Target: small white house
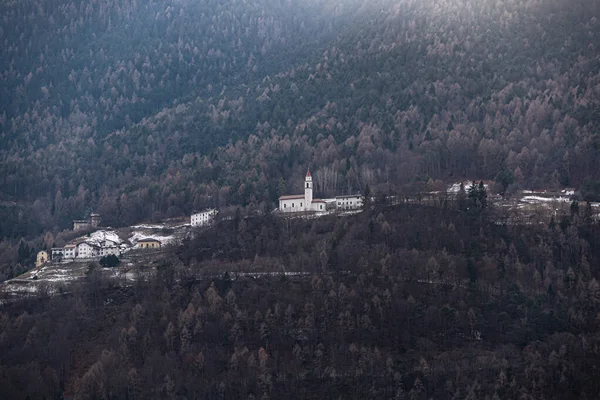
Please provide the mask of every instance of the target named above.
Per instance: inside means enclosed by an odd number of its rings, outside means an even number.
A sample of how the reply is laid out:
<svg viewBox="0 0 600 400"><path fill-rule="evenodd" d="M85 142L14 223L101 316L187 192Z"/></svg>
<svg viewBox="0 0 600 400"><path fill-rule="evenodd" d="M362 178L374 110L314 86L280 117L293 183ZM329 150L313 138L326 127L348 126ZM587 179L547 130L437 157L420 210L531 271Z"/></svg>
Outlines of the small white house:
<svg viewBox="0 0 600 400"><path fill-rule="evenodd" d="M191 215L191 226L193 227L210 225L213 221L217 213L217 209L208 209Z"/></svg>
<svg viewBox="0 0 600 400"><path fill-rule="evenodd" d="M575 193L575 189L571 188L566 188L562 190L561 189L561 194L564 195L569 196L573 196Z"/></svg>
<svg viewBox="0 0 600 400"><path fill-rule="evenodd" d="M101 257L105 256L110 255L120 256L121 252L119 247L118 244L110 240L105 240L100 246L98 255Z"/></svg>
<svg viewBox="0 0 600 400"><path fill-rule="evenodd" d="M355 195L350 195L336 196L336 208L339 210L352 210L361 209L363 206L363 196L359 194L353 194Z"/></svg>
<svg viewBox="0 0 600 400"><path fill-rule="evenodd" d="M64 258L64 248L52 248L51 251L51 256L53 260L60 259Z"/></svg>
<svg viewBox="0 0 600 400"><path fill-rule="evenodd" d="M77 254L77 246L73 244L68 244L70 245L66 245L63 249L63 258L68 259L72 259L76 258Z"/></svg>

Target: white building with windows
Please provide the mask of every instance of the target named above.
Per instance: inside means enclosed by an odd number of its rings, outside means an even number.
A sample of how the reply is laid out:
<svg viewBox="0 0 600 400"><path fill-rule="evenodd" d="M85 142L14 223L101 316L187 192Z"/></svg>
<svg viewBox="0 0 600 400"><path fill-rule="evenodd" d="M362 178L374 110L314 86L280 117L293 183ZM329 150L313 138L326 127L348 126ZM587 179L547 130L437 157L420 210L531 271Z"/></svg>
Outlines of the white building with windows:
<svg viewBox="0 0 600 400"><path fill-rule="evenodd" d="M213 221L217 213L217 209L208 209L191 215L191 226L194 227L202 226L206 226L210 225Z"/></svg>
<svg viewBox="0 0 600 400"><path fill-rule="evenodd" d="M97 257L99 254L99 247L85 242L81 242L76 245L76 258L80 258L87 259Z"/></svg>
<svg viewBox="0 0 600 400"><path fill-rule="evenodd" d="M362 209L363 205L363 196L359 194L352 195L336 196L336 210L353 210Z"/></svg>
<svg viewBox="0 0 600 400"><path fill-rule="evenodd" d="M291 195L281 196L279 199L279 212L289 213L290 212L315 212L326 211L326 202L321 199L313 199L313 183L311 174L309 169L306 175L304 185L304 195L301 194L297 195Z"/></svg>
<svg viewBox="0 0 600 400"><path fill-rule="evenodd" d="M53 260L60 262L81 261L100 258L109 255L121 256L122 252L127 250L127 247L105 237L100 240L94 240L95 238L80 240L68 244L62 248L52 248L51 252Z"/></svg>
<svg viewBox="0 0 600 400"><path fill-rule="evenodd" d="M120 246L115 242L111 240L106 239L105 241L101 243L99 248L98 251L98 255L101 257L109 255L121 256Z"/></svg>
<svg viewBox="0 0 600 400"><path fill-rule="evenodd" d="M59 260L64 258L64 248L52 248L51 251L51 256L52 260Z"/></svg>
<svg viewBox="0 0 600 400"><path fill-rule="evenodd" d="M68 244L70 245L66 245L63 249L63 258L66 259L72 259L76 258L77 254L77 246L73 244Z"/></svg>

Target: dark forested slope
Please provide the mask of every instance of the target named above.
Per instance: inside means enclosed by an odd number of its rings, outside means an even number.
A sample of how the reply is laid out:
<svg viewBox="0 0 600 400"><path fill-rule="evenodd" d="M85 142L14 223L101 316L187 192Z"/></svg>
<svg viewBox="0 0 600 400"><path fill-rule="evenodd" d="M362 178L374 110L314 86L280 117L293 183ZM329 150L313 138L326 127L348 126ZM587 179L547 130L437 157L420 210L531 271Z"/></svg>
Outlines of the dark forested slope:
<svg viewBox="0 0 600 400"><path fill-rule="evenodd" d="M92 209L101 211L108 223L118 225L145 219L179 215L204 206L272 204L280 193L292 191L307 165L313 166L318 191L324 194L360 190L367 184L391 190L411 182L469 177L494 179L501 172L517 185L539 186L594 185L600 165L598 147L600 10L593 0L495 1L354 1L337 4L329 1L187 2L75 2L59 4L39 0L3 4L2 106L0 160L0 194L25 210L1 209L15 221L2 228L2 236L20 236L24 226L36 225L38 230L62 228Z"/></svg>
<svg viewBox="0 0 600 400"><path fill-rule="evenodd" d="M91 269L82 285L69 287L64 296L16 303L0 308L0 391L7 398L61 398L62 394L78 399L269 399L457 399L570 399L595 398L600 389L596 376L600 361L600 293L598 264L600 260L599 225L590 223L583 212L565 216L558 224L513 226L495 224L485 214L466 214L449 202L437 208L414 205L379 209L346 218L330 217L312 220L264 217L236 219L220 223L216 228L200 232L158 267L157 275L119 289ZM237 268L256 271L272 270L307 273L299 276L235 277ZM194 279L203 273L214 278Z"/></svg>

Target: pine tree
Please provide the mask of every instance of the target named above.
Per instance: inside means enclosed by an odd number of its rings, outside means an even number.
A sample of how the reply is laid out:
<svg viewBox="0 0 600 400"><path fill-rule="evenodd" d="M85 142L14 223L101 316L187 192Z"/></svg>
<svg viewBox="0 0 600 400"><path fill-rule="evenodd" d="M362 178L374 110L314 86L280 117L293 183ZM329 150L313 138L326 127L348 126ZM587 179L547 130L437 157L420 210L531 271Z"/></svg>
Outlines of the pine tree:
<svg viewBox="0 0 600 400"><path fill-rule="evenodd" d="M487 191L483 182L484 181L480 181L477 191L477 198L479 203L479 207L483 209L487 207Z"/></svg>

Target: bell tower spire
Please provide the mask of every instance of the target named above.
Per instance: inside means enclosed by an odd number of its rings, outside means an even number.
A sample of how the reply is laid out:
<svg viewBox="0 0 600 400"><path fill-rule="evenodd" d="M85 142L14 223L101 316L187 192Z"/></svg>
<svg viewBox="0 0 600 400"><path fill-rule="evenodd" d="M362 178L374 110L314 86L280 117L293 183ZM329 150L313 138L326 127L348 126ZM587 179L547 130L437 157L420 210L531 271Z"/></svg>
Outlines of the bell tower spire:
<svg viewBox="0 0 600 400"><path fill-rule="evenodd" d="M305 186L304 184L305 192L305 205L304 210L308 211L312 209L313 191L313 184L310 169L308 169L307 172L305 179Z"/></svg>

